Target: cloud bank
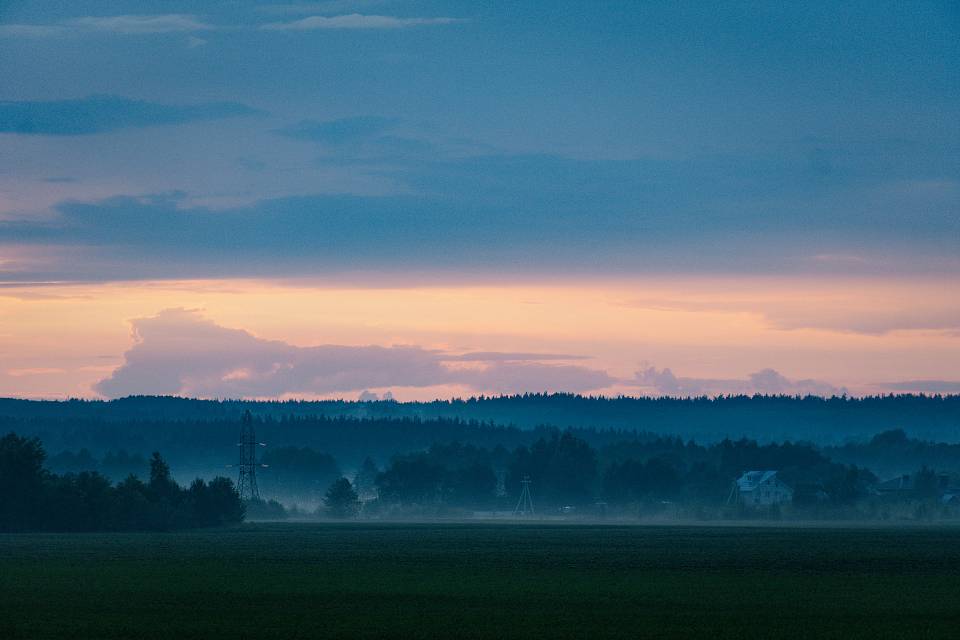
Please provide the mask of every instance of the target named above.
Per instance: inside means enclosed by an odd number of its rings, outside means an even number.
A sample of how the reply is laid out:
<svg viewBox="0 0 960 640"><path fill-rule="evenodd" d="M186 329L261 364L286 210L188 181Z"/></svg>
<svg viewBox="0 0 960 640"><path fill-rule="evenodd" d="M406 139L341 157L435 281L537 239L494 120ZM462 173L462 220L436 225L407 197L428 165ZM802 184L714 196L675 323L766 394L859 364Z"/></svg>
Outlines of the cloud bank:
<svg viewBox="0 0 960 640"><path fill-rule="evenodd" d="M808 395L831 396L847 394L847 390L822 381L811 379L792 380L769 368L752 373L745 379L721 379L677 377L668 367L658 371L655 367L649 367L636 373L635 383L640 387L661 395L680 396L751 395L755 394L772 395Z"/></svg>
<svg viewBox="0 0 960 640"><path fill-rule="evenodd" d="M889 392L908 393L949 394L960 394L960 381L923 379L896 382L880 383L875 386Z"/></svg>
<svg viewBox="0 0 960 640"><path fill-rule="evenodd" d="M165 193L63 201L57 207L58 219L38 221L28 216L0 227L0 242L82 247L88 252L79 274L76 259L40 272L28 264L8 278L36 280L196 277L231 275L307 275L345 269L453 269L490 272L669 273L823 273L853 275L956 273L960 266L952 240L960 230L960 221L952 202L941 193L916 192L912 203L891 199L881 206L851 201L822 208L803 200L818 187L785 166L779 174L732 156L723 163L642 159L588 160L542 155L441 156L420 141L383 135L392 120L374 115L331 121L304 121L273 132L281 137L324 143L328 155L309 170L372 180L386 191L373 195L309 195L260 199L253 203L210 210L185 203L187 194ZM113 102L77 105L66 103L4 103L0 111L0 130L66 135L122 126L141 126L249 112L242 107L159 108L160 114L143 114L143 105ZM852 265L820 262L809 258L846 245L877 259ZM815 311L792 309L775 323L801 323L821 313L818 305ZM869 315L863 319L863 330L882 330L890 321ZM757 203L777 200L783 215L773 216ZM736 200L729 199L730 184L736 184ZM925 313L908 324L929 322ZM246 257L241 266L234 259L241 251ZM143 261L144 250L156 259Z"/></svg>
<svg viewBox="0 0 960 640"><path fill-rule="evenodd" d="M96 34L131 35L183 33L239 28L204 22L198 15L175 13L171 14L122 14L106 16L83 16L50 23L29 24L25 23L0 24L0 37L25 38L49 38ZM338 15L314 15L286 22L271 22L245 27L265 31L364 30L396 30L424 26L456 24L466 20L452 17L403 17L350 13ZM283 13L303 13L305 9L296 10L289 8ZM323 10L322 6L313 10Z"/></svg>
<svg viewBox="0 0 960 640"><path fill-rule="evenodd" d="M954 286L939 284L926 295L919 291L914 299L904 299L893 306L888 299L876 296L855 302L838 294L826 295L822 292L794 290L780 298L766 299L751 297L743 292L729 291L722 293L708 292L682 299L665 296L629 300L624 305L639 308L690 312L755 313L761 315L770 326L784 330L815 329L873 335L881 335L896 331L917 331L960 332L960 298L956 294L959 290Z"/></svg>
<svg viewBox="0 0 960 640"><path fill-rule="evenodd" d="M0 102L0 133L61 136L94 134L128 128L168 125L238 116L258 115L262 112L240 103L217 102L189 105L164 104L107 95L97 95L84 98L52 101L12 101Z"/></svg>
<svg viewBox="0 0 960 640"><path fill-rule="evenodd" d="M110 16L89 16L74 18L51 24L16 24L0 25L0 36L17 37L54 37L90 33L105 33L122 35L155 34L201 31L215 29L215 26L205 23L196 16L189 14L168 14L142 15L122 14Z"/></svg>
<svg viewBox="0 0 960 640"><path fill-rule="evenodd" d="M729 394L843 395L847 390L816 379L790 379L771 369L760 370L743 379L719 379L678 377L669 369L645 368L632 379L618 379L605 371L571 363L585 358L577 355L497 352L473 352L453 354L414 345L382 346L326 345L303 347L276 340L261 339L243 330L220 326L196 310L167 309L154 316L132 320L134 344L124 355L124 364L93 386L96 393L109 398L140 394L171 394L198 397L267 397L362 393L372 399L370 388L456 386L478 393L509 394L527 392L596 392L618 385L654 395L691 396Z"/></svg>
<svg viewBox="0 0 960 640"><path fill-rule="evenodd" d="M119 15L99 17L83 17L68 21L66 24L80 28L85 29L123 34L162 33L209 30L216 27L205 23L195 16L187 14L162 14L160 15Z"/></svg>
<svg viewBox="0 0 960 640"><path fill-rule="evenodd" d="M320 394L353 392L370 388L464 385L478 392L513 393L527 391L558 391L583 392L606 387L616 381L603 371L567 364L546 364L534 360L559 358L550 354L485 354L485 360L475 353L465 358L415 346L351 346L331 345L300 347L283 342L262 339L242 330L223 327L203 317L198 311L171 308L151 317L132 321L135 344L125 355L125 364L94 386L95 391L110 398L136 394L176 394L200 397L274 397L286 394ZM449 366L450 361L483 362L479 367Z"/></svg>
<svg viewBox="0 0 960 640"><path fill-rule="evenodd" d="M264 24L259 28L267 30L305 31L327 29L401 29L419 26L436 25L443 25L463 22L462 19L447 17L422 17L404 18L381 15L366 15L354 13L345 15L331 16L312 16L289 22L279 22Z"/></svg>

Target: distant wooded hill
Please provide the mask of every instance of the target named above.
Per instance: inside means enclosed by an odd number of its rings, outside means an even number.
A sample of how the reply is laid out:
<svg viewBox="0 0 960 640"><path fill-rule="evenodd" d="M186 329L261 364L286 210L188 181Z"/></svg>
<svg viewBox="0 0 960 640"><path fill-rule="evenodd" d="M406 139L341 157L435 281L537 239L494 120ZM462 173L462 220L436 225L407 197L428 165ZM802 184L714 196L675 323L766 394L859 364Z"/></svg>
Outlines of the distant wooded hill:
<svg viewBox="0 0 960 640"><path fill-rule="evenodd" d="M345 472L351 478L365 461L370 468L388 469L413 459L439 468L451 461L434 459L442 451L481 451L486 457L484 477L489 480L491 459L508 460L519 451L541 449L551 442L577 442L580 449L592 451L596 467L589 485L594 492L601 477L616 464L649 464L651 459L665 460L685 474L708 461L715 472L708 484L711 491L727 491L734 475L753 468L783 470L805 467L794 475L810 486L830 485L843 465L867 467L882 480L926 468L960 475L960 443L960 410L960 396L892 396L861 399L843 398L735 397L711 399L608 399L561 395L529 395L431 403L365 402L271 402L211 401L164 397L135 397L112 401L37 402L0 399L0 435L10 432L43 440L50 470L61 475L94 470L119 483L130 473L143 476L151 452L162 451L176 479L182 482L236 472L226 467L237 460L237 439L242 411L252 411L259 441L267 443L261 454L261 486L267 494L315 502L330 481ZM757 453L749 461L728 452ZM794 453L807 462L797 463Z"/></svg>
<svg viewBox="0 0 960 640"><path fill-rule="evenodd" d="M914 437L946 442L960 441L960 395L894 395L860 398L838 397L736 396L712 398L608 398L561 394L526 394L522 395L426 402L286 401L264 402L141 396L108 401L36 401L0 399L0 420L33 423L39 428L64 424L113 424L118 435L124 430L120 423L141 422L234 422L246 408L261 418L314 417L371 419L375 422L409 419L428 421L439 418L450 419L425 426L405 425L410 437L423 428L432 431L429 442L451 439L433 429L462 429L461 421L473 421L529 429L544 425L562 428L628 430L712 441L745 436L763 441L806 440L824 444L839 444L851 439L864 439L884 430L902 428Z"/></svg>

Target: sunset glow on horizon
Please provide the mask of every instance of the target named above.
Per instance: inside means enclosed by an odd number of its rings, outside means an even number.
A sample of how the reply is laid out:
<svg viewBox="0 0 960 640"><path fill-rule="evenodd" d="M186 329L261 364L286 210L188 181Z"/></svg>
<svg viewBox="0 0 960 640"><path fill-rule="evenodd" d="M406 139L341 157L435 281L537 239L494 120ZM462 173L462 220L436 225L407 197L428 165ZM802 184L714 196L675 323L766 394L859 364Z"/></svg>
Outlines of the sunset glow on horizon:
<svg viewBox="0 0 960 640"><path fill-rule="evenodd" d="M152 334L134 334L131 323L175 309L185 310L175 327L184 334L183 349L202 349L188 340L196 322L245 331L257 339L302 348L322 346L407 346L449 355L469 353L525 354L515 361L508 387L484 386L482 382L430 381L405 386L401 371L390 384L316 390L273 388L261 397L356 397L361 390L390 391L399 399L424 399L519 391L564 391L635 395L688 395L779 390L747 383L749 375L770 367L795 384L778 389L785 393L832 392L860 395L906 391L944 391L935 384L949 379L960 356L960 337L950 324L960 311L960 291L953 281L785 278L733 278L671 277L482 285L478 283L407 288L333 287L308 281L225 280L140 282L6 287L0 293L2 384L9 395L40 398L103 397L94 384L111 376L124 362L124 355L136 345L161 339ZM171 392L210 397L230 396L230 384L191 388L189 382ZM650 368L690 380L673 389L661 379L637 377ZM259 367L259 356L239 349L237 361ZM204 372L204 376L230 377L235 367ZM186 365L175 374L185 381L198 374ZM489 360L442 366L487 368ZM128 393L150 393L152 389L131 384ZM566 378L550 379L556 368L565 368Z"/></svg>

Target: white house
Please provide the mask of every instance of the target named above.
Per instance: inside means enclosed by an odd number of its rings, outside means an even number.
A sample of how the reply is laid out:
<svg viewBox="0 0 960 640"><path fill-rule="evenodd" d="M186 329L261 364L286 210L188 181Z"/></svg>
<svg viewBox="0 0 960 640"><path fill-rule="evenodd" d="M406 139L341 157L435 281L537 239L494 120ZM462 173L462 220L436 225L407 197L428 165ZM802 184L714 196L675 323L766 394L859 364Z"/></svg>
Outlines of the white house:
<svg viewBox="0 0 960 640"><path fill-rule="evenodd" d="M779 479L775 470L757 470L755 471L748 471L735 481L731 493L730 500L748 506L764 506L784 504L793 501L793 490Z"/></svg>

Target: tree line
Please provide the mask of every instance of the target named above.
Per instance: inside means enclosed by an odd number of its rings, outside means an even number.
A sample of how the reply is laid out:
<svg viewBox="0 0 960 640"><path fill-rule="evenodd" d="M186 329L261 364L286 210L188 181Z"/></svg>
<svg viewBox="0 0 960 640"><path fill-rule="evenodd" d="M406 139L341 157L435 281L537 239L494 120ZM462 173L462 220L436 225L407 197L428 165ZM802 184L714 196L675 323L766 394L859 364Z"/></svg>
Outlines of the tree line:
<svg viewBox="0 0 960 640"><path fill-rule="evenodd" d="M412 438L411 450L426 447L432 442L458 440L492 447L491 437L508 446L531 443L524 434L542 424L583 431L582 437L596 447L592 434L610 430L675 435L707 442L743 436L764 441L802 440L824 445L839 445L852 438L863 439L885 430L904 428L916 436L935 441L960 441L960 395L892 395L857 398L852 397L732 396L689 398L590 397L571 394L535 394L414 402L196 400L187 398L141 396L108 401L38 401L0 399L0 430L40 436L52 450L72 448L146 450L159 449L168 452L186 437L183 447L205 448L225 432L235 433L239 415L246 409L277 427L275 444L315 447L341 457L363 438L384 443L385 453L400 450L404 437ZM341 428L353 425L367 432L354 438L355 430ZM508 437L517 439L511 443L501 442ZM336 423L339 417L353 422Z"/></svg>
<svg viewBox="0 0 960 640"><path fill-rule="evenodd" d="M218 526L241 522L244 517L244 507L230 478L216 477L208 482L198 478L185 489L172 480L169 467L159 453L154 453L149 462L149 477L146 482L133 475L116 484L94 470L58 475L44 468L46 453L39 439L10 433L0 438L0 531L128 531L151 530L160 531Z"/></svg>
<svg viewBox="0 0 960 640"><path fill-rule="evenodd" d="M731 499L732 482L746 471L776 469L780 479L793 489L791 509L811 517L890 517L898 511L896 504L913 506L898 512L909 516L932 513L928 507L939 503L947 481L960 486L958 474L943 474L923 465L913 473L909 489L881 495L879 478L865 467L833 461L812 445L803 443L759 443L745 438L704 445L675 438L623 441L596 448L569 431L555 431L528 446L487 448L463 443L437 443L423 451L394 455L382 470L371 458L365 459L351 481L340 477L329 485L318 514L335 517L350 517L361 508L367 516L432 516L467 510L512 511L525 479L530 482L540 513L580 511L628 514L652 513L670 506L687 508L690 514L707 507L720 517L740 517L746 514ZM884 433L863 446L897 438L898 434ZM943 515L957 516L955 507L944 507Z"/></svg>
<svg viewBox="0 0 960 640"><path fill-rule="evenodd" d="M487 509L510 504L496 498L498 488L503 498L519 496L522 479L530 480L537 502L547 508L590 505L599 501L615 506L661 503L665 501L719 505L727 501L733 481L747 470L776 469L784 481L797 488L798 503L809 498L845 506L867 496L878 478L866 468L833 462L811 445L790 443L761 445L751 439L725 440L709 446L674 438L619 442L596 449L570 431L557 432L511 450L501 447L491 449L458 443L436 444L425 451L395 456L373 481L381 505L447 505ZM355 484L361 491L369 481L357 477Z"/></svg>
<svg viewBox="0 0 960 640"><path fill-rule="evenodd" d="M83 462L102 468L107 460L133 461L146 467L145 481L132 474L115 483L96 470L75 469L61 474L44 467L46 455L38 438L9 434L0 441L0 530L163 530L222 525L241 521L245 515L255 519L275 519L291 516L349 517L363 510L366 515L436 515L450 510L511 511L525 479L530 481L537 505L546 513L559 509L607 508L623 513L657 509L667 504L718 507L728 504L733 481L747 470L777 470L779 478L793 489L793 506L799 509L841 508L878 500L880 480L863 462L879 452L886 461L901 451L912 465L910 490L888 493L884 500L933 500L958 486L959 446L913 440L900 430L883 432L865 442L827 449L808 443L762 443L746 438L703 444L679 438L609 432L591 444L579 430L543 429L533 432L537 439L513 446L482 446L467 442L437 442L418 451L395 451L381 468L372 456L366 456L347 480L335 456L306 447L276 447L261 458L267 466L259 472L264 500L241 504L231 480L219 476L209 481L198 479L185 488L174 482L168 464L156 453L147 460L138 454L111 452L100 461L86 453L54 456L82 467ZM923 453L934 454L943 465L927 467Z"/></svg>
<svg viewBox="0 0 960 640"><path fill-rule="evenodd" d="M343 517L355 514L361 503L367 515L435 515L456 510L513 510L524 480L528 480L542 513L602 507L622 514L661 509L665 505L721 507L730 506L732 483L744 472L754 470L777 470L780 479L793 489L792 507L801 510L845 509L864 502L921 501L939 498L945 475L923 466L913 474L915 481L909 490L879 498L877 476L865 467L837 462L809 443L759 443L751 439L725 440L708 446L671 437L624 441L594 447L571 431L556 430L530 444L509 449L501 445L491 448L459 443L437 443L423 451L393 455L383 469L366 457L351 481L338 477L328 487L318 514ZM879 434L880 441L893 437L888 434Z"/></svg>

